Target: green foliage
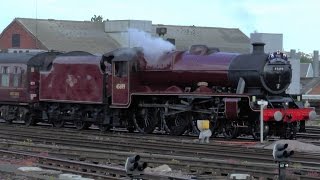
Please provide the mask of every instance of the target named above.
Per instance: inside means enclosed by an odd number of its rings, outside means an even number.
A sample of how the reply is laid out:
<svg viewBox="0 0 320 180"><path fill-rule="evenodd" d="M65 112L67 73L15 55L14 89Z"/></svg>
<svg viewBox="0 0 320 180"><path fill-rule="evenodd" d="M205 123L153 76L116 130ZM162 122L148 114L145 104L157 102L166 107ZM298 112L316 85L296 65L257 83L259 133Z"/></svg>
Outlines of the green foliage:
<svg viewBox="0 0 320 180"><path fill-rule="evenodd" d="M300 59L300 63L312 63L312 59L305 56L301 56Z"/></svg>
<svg viewBox="0 0 320 180"><path fill-rule="evenodd" d="M91 19L92 22L103 22L103 17L100 15L96 16L98 15L94 15Z"/></svg>

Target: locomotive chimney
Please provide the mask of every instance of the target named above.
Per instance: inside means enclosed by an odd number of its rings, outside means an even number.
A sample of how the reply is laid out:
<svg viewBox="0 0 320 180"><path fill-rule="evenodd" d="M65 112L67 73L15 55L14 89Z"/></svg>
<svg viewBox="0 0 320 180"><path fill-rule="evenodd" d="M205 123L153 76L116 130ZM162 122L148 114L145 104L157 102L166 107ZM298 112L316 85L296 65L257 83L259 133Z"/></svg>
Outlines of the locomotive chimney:
<svg viewBox="0 0 320 180"><path fill-rule="evenodd" d="M264 54L265 52L264 51L264 47L265 43L259 42L254 42L256 43L252 43L253 48L252 53L253 54Z"/></svg>

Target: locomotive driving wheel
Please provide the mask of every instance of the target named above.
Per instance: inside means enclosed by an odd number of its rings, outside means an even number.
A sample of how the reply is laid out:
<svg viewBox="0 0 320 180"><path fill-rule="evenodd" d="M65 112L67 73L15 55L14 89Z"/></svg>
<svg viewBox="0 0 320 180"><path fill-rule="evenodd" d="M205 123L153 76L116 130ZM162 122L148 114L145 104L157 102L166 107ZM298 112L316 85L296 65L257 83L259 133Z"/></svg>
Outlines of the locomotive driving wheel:
<svg viewBox="0 0 320 180"><path fill-rule="evenodd" d="M215 116L210 120L210 127L209 125L211 132L212 130L212 137L216 137L220 132L221 134L221 129L219 132L220 123L218 122L220 122L218 118L217 119L217 115L213 115Z"/></svg>
<svg viewBox="0 0 320 180"><path fill-rule="evenodd" d="M197 120L200 119L197 115L192 115L191 120L191 128L190 126L189 130L192 134L199 135L200 133L200 131L197 126Z"/></svg>
<svg viewBox="0 0 320 180"><path fill-rule="evenodd" d="M157 113L157 109L153 108L139 108L134 112L133 117L133 121L136 128L139 132L144 133L152 133L158 123Z"/></svg>
<svg viewBox="0 0 320 180"><path fill-rule="evenodd" d="M238 135L238 129L237 122L231 120L225 119L223 126L222 132L223 130L223 136L227 139L232 139L237 137Z"/></svg>
<svg viewBox="0 0 320 180"><path fill-rule="evenodd" d="M182 135L187 129L190 123L190 121L191 115L190 115L187 113L179 113L179 114L168 116L165 117L164 122L164 126L166 131L172 135Z"/></svg>

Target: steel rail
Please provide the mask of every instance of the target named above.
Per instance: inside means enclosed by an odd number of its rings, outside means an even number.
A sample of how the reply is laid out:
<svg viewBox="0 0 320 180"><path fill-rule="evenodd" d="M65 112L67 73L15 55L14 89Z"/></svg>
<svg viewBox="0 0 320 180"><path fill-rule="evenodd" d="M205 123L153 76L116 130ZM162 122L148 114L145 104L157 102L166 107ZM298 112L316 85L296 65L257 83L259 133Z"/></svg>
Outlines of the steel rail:
<svg viewBox="0 0 320 180"><path fill-rule="evenodd" d="M116 179L125 179L125 178L129 179L124 168L123 167L119 167L104 165L98 164L100 165L80 161L68 160L54 157L50 157L32 153L21 152L15 151L11 151L0 149L0 154L7 154L13 156L17 156L30 157L38 159L38 166L48 168L50 169L61 170L65 172L70 172L85 175L91 177L101 178ZM145 173L141 176L144 179L153 179L158 180L167 179L171 179L173 178L178 180L181 179L187 179L189 178L176 177L163 175L159 174Z"/></svg>

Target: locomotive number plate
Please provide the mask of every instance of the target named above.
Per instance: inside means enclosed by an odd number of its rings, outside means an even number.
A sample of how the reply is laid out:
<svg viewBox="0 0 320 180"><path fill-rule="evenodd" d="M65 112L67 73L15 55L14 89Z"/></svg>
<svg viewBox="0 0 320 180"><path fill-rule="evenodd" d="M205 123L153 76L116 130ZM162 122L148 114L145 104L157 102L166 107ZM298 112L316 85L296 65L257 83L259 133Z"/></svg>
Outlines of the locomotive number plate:
<svg viewBox="0 0 320 180"><path fill-rule="evenodd" d="M9 93L10 97L15 98L19 98L20 94L19 92L11 92Z"/></svg>
<svg viewBox="0 0 320 180"><path fill-rule="evenodd" d="M284 67L279 67L275 66L274 68L273 66L273 71L284 71Z"/></svg>
<svg viewBox="0 0 320 180"><path fill-rule="evenodd" d="M116 89L125 89L126 87L126 85L121 83L122 84L116 84Z"/></svg>

